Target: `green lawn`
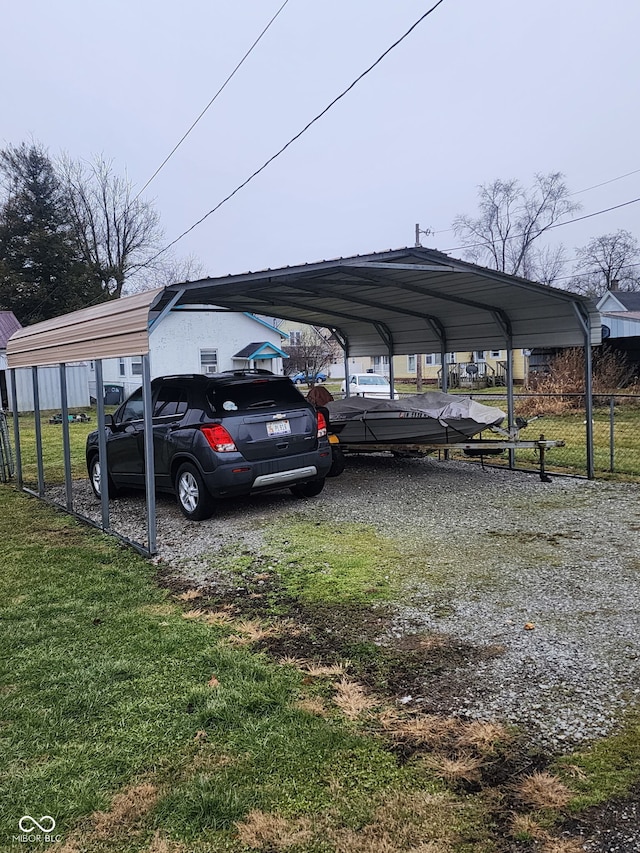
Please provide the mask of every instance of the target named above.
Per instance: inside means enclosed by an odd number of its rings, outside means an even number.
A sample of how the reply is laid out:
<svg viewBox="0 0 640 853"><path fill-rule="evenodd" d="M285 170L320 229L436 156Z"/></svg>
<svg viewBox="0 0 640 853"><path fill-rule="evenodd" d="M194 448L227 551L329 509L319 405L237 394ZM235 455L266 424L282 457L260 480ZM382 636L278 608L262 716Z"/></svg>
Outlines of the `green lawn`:
<svg viewBox="0 0 640 853"><path fill-rule="evenodd" d="M398 594L398 570L413 558L369 527L354 523L335 529L292 516L284 527L272 531L263 565L251 565L238 554L220 554L215 570L237 572L253 617L184 587L175 594L157 586L154 564L32 498L0 485L0 803L0 849L25 849L19 842L11 843L23 815L54 817L62 842L60 853L204 853L290 850L298 853L409 853L426 843L429 853L503 853L506 837L523 838L534 823L550 836L563 811L559 806L538 812L513 801L514 784L532 766L525 735L515 738L499 726L487 733L455 718L410 717L396 708L386 689L398 667L414 666L418 654L444 656L432 666L455 665L457 651L430 644L392 652L373 643L386 602ZM622 731L557 765L556 773L566 778L570 809L624 794L640 780L640 727L633 718ZM290 647L307 649L307 660L284 656ZM574 765L582 768L577 781L571 775ZM34 842L29 849L54 849Z"/></svg>
<svg viewBox="0 0 640 853"><path fill-rule="evenodd" d="M40 420L42 436L45 483L60 483L64 481L63 443L62 425L58 424L50 424L49 419L54 412L42 413ZM74 478L86 477L85 446L87 435L98 426L95 408L83 410L91 419L89 423L69 423L69 432L71 452L72 474ZM37 481L37 465L35 419L32 414L24 413L19 416L23 476L25 483L34 485ZM8 424L12 448L14 445L13 417L9 415ZM113 411L116 407L109 407L106 411Z"/></svg>
<svg viewBox="0 0 640 853"><path fill-rule="evenodd" d="M322 677L311 680L293 665L283 666L245 646L228 642L243 633L233 622L183 617L188 607L154 585L153 565L101 535L80 527L71 518L0 486L0 615L0 800L3 804L0 828L0 849L8 849L22 815L51 815L70 850L240 851L252 849L241 842L236 825L257 809L280 830L285 823L309 841L298 850L329 851L337 848L322 838L330 830L337 838L373 820L376 812L392 799L434 797L431 817L438 822L442 843L456 843L451 849L471 851L470 842L481 841L480 850L493 850L472 806L445 792L442 784L420 766L401 765L384 743L334 709L322 713L302 701L332 695L331 682ZM243 833L276 831L258 827L252 816ZM312 815L320 830L303 830Z"/></svg>

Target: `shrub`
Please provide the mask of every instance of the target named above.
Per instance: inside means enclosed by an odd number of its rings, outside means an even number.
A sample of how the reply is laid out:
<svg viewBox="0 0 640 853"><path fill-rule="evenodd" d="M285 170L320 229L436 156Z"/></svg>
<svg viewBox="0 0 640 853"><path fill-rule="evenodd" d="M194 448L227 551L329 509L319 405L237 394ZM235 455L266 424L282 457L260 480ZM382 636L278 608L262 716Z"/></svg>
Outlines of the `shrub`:
<svg viewBox="0 0 640 853"><path fill-rule="evenodd" d="M518 412L523 415L560 414L568 410L584 408L585 374L584 352L582 348L569 348L554 357L550 364L548 373L535 378L530 385L535 395L519 401ZM593 393L597 395L607 395L637 382L634 366L630 364L626 355L617 352L605 345L593 352ZM542 397L536 395L553 395L553 397Z"/></svg>

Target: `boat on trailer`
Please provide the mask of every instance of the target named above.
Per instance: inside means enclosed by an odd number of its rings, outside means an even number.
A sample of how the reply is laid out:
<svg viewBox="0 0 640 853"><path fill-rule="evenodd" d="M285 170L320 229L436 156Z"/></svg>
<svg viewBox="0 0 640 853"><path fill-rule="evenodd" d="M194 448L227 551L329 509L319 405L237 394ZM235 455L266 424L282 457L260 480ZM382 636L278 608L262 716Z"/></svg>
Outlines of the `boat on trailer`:
<svg viewBox="0 0 640 853"><path fill-rule="evenodd" d="M500 427L506 416L500 409L482 404L468 397L433 391L397 399L384 399L361 397L350 397L327 403L325 407L329 414L331 431L337 435L342 444L372 445L403 444L449 445L463 443L484 430Z"/></svg>

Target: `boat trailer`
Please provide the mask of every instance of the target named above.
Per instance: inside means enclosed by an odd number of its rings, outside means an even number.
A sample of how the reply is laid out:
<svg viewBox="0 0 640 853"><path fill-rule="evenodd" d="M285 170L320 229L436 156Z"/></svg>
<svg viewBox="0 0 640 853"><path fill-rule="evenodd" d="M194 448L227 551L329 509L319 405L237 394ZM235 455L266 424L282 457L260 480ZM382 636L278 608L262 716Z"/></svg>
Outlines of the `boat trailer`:
<svg viewBox="0 0 640 853"><path fill-rule="evenodd" d="M484 466L484 458L502 454L506 450L517 450L532 449L538 452L539 458L539 475L542 482L547 482L551 481L545 470L545 459L546 451L552 448L565 446L565 440L549 440L542 435L536 440L521 440L515 435L510 435L504 430L496 429L507 437L500 439L479 439L462 442L429 444L415 443L344 444L340 442L339 447L343 454L356 454L389 452L397 456L424 456L443 451L448 458L448 452L454 450L462 450L468 457L479 457Z"/></svg>

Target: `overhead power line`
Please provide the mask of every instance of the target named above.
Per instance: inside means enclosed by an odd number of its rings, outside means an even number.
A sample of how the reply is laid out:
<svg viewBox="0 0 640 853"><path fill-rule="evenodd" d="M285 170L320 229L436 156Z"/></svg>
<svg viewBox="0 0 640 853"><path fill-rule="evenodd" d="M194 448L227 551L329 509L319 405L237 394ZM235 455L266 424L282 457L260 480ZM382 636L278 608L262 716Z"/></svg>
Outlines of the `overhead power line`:
<svg viewBox="0 0 640 853"><path fill-rule="evenodd" d="M640 173L640 169L628 172L624 174L591 186L572 192L567 195L572 196L579 194L616 182L623 179ZM446 229L432 230L429 232L433 235L452 232L455 228L450 228Z"/></svg>
<svg viewBox="0 0 640 853"><path fill-rule="evenodd" d="M206 106L151 176L137 194L134 201L139 197L155 178L190 134L216 100L250 55L275 21L290 0L285 0L244 55L231 72Z"/></svg>
<svg viewBox="0 0 640 853"><path fill-rule="evenodd" d="M640 173L640 168L624 174L603 182L597 184L574 192L568 195L575 195L595 189L609 184L633 175Z"/></svg>
<svg viewBox="0 0 640 853"><path fill-rule="evenodd" d="M172 241L153 257L150 261L154 260L172 247L219 209L262 172L328 112L337 103L343 98L393 50L399 45L430 15L445 1L439 0L422 15L409 29L388 48L345 89L283 146L231 192L197 221Z"/></svg>
<svg viewBox="0 0 640 853"><path fill-rule="evenodd" d="M588 214L548 226L542 230L544 232L597 216L640 202L640 197L617 205ZM483 247L489 245L490 241L485 240L473 244L469 244L450 248L443 250L446 252L451 252L474 248ZM505 238L505 240L511 240L526 236L522 233Z"/></svg>

